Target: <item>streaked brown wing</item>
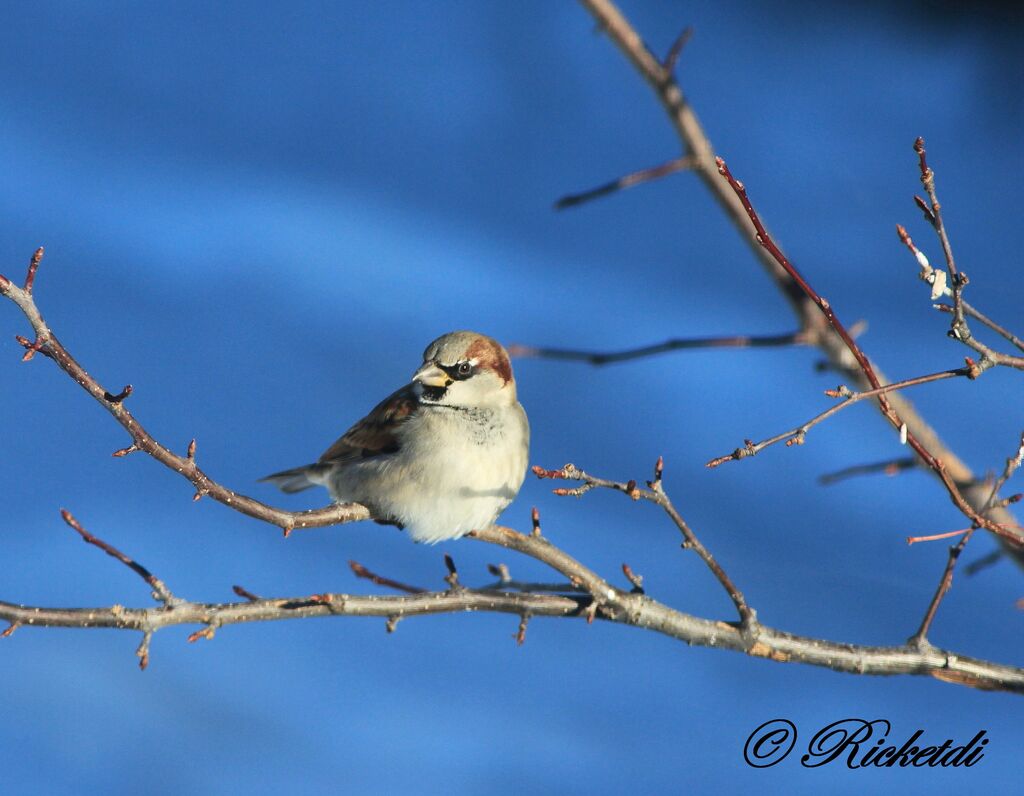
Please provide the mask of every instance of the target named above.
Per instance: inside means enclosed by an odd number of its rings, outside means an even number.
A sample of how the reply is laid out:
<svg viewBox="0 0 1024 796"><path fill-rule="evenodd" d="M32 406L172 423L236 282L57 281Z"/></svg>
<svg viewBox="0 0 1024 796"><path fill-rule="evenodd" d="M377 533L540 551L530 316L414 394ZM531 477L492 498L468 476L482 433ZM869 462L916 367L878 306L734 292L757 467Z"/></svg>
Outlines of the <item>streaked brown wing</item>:
<svg viewBox="0 0 1024 796"><path fill-rule="evenodd" d="M396 452L399 448L396 432L397 427L416 410L419 404L411 385L406 385L382 401L364 418L351 427L348 431L323 453L318 462L322 463L367 457Z"/></svg>

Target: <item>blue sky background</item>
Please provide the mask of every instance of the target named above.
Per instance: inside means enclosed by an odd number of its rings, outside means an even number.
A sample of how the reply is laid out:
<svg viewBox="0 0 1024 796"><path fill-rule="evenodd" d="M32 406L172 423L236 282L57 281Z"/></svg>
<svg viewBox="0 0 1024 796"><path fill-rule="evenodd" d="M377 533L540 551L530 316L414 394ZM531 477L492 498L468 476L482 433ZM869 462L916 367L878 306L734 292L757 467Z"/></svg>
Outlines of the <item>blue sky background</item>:
<svg viewBox="0 0 1024 796"><path fill-rule="evenodd" d="M554 198L677 155L678 143L650 92L574 3L416 3L39 3L8 8L0 33L0 271L19 279L34 247L47 246L36 295L56 334L105 386L136 385L130 407L153 434L179 451L195 436L203 468L227 485L293 509L324 504L323 495L279 496L257 477L308 461L412 372L427 341L452 328L478 328L504 341L613 350L679 336L790 331L789 312L694 178L681 174L565 214L551 211ZM759 787L796 793L1004 789L1019 780L1021 700L912 678L867 678L759 661L606 624L535 619L519 649L514 616L461 615L407 620L389 637L381 620L320 620L222 628L214 640L186 645L187 627L159 632L146 673L136 670L135 634L25 629L0 642L0 765L8 793L446 792L617 793ZM794 261L848 322L866 319L865 349L893 379L959 366L966 350L951 343L892 227L901 221L936 263L940 252L910 198L919 189L912 140L925 135L955 250L974 304L1021 331L1017 190L1022 174L1020 20L991 6L954 16L913 6L633 2L624 7L656 52L664 52L684 23L696 29L681 61L681 80L711 136ZM533 428L532 462L555 468L569 460L606 478L645 478L660 453L677 506L771 626L857 643L898 644L915 630L946 559L945 543L906 547L905 536L964 526L940 487L923 472L819 486L822 473L903 453L871 407L853 408L811 433L806 444L707 472L705 460L797 424L823 408L836 377L817 373L809 350L686 352L605 368L518 360L515 371ZM291 537L207 501L193 504L189 485L146 457L110 458L128 439L109 417L45 359L19 365L24 319L9 305L0 306L1 599L48 605L147 605L147 591L132 573L80 542L59 519L59 507L154 570L183 598L228 601L235 582L265 596L371 591L347 570L349 558L401 580L443 588L442 552L452 553L467 584L487 583L486 562L505 561L517 577L549 579L542 566L468 541L420 547L393 530L363 523ZM531 478L503 521L524 529L536 504L548 537L615 582L623 560L643 575L650 595L696 615L732 619L731 605L656 509L601 492L567 501ZM971 770L805 771L794 758L763 772L742 763L743 741L758 724L779 716L794 721L804 742L820 727L847 716L889 719L899 740L920 729L935 743L989 731L987 756ZM923 386L911 397L977 472L1001 468L1022 428L1019 373L990 372L980 381ZM1017 665L1024 660L1021 571L1006 561L973 578L960 575L932 630L935 644ZM970 562L994 547L978 537L964 556Z"/></svg>

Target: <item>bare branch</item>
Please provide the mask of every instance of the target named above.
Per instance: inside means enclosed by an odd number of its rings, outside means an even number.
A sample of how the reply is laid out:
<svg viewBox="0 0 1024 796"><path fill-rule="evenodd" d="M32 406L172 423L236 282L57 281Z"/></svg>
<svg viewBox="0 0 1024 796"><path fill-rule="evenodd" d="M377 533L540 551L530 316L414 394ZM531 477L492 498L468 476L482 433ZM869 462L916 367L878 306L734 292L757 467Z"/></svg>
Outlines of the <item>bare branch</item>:
<svg viewBox="0 0 1024 796"><path fill-rule="evenodd" d="M449 591L397 596L318 595L316 600L304 596L218 604L182 602L172 610L129 608L119 606L72 609L32 607L0 601L0 618L22 626L94 628L107 628L152 633L169 626L203 625L191 638L210 638L214 629L242 623L323 617L369 616L387 618L392 629L398 619L421 615L486 611L532 617L586 618L591 599L586 596L521 594L466 589L458 592ZM625 593L618 598L623 610L612 616L600 611L596 618L647 629L692 645L727 649L778 662L802 663L859 675L928 675L936 679L982 689L1024 694L1024 669L980 660L928 646L916 649L908 645L884 647L841 643L792 634L761 625L754 645L740 629L727 623L699 618L670 608L644 595ZM140 666L148 661L148 641L145 636L139 648Z"/></svg>
<svg viewBox="0 0 1024 796"><path fill-rule="evenodd" d="M1024 669L974 659L926 646L881 647L842 644L814 638L797 636L757 624L748 608L749 620L738 625L696 617L673 609L643 594L640 580L627 565L622 570L634 588L630 593L616 588L544 538L497 526L474 532L469 538L514 549L554 568L590 594L523 593L497 589L474 589L459 585L442 592L422 592L397 596L360 596L324 593L301 597L262 599L239 586L233 588L245 601L229 603L198 603L175 598L173 603L148 609L114 606L94 608L49 608L0 602L0 619L10 622L4 638L20 626L108 628L141 632L144 636L136 651L142 670L148 665L152 635L162 628L180 625L200 625L187 641L211 640L218 629L238 623L333 616L373 616L386 618L389 633L403 617L431 614L482 611L513 614L521 617L516 639L522 644L527 623L535 616L608 620L657 632L691 645L729 649L778 662L803 663L856 674L921 674L972 687L1024 694ZM595 484L660 504L679 527L688 543L695 538L660 488L660 461L650 491L637 488L634 481L625 484L593 478L574 468L565 468L562 477L587 479ZM87 533L69 515L69 523L88 540L132 568L152 585L152 575L118 550ZM358 574L387 586L396 583L366 571ZM453 575L455 563L445 562ZM694 549L707 556L697 542Z"/></svg>
<svg viewBox="0 0 1024 796"><path fill-rule="evenodd" d="M685 154L693 155L698 163L694 169L713 198L721 207L791 307L809 343L818 346L826 356L832 367L842 372L861 389L873 389L888 381L878 367L874 367L875 384L855 361L841 337L831 332L818 308L781 264L759 243L758 233L737 193L724 181L718 178L712 145L696 116L674 79L654 57L637 32L611 0L580 0L581 4L651 87L680 139ZM902 395L893 393L886 402L901 422L894 425L898 429L906 426L909 438L921 444L929 453L926 463L943 484L961 510L961 504L980 508L974 489L961 496L955 484L971 485L976 481L973 472L939 437L934 430ZM1013 523L1012 515L1001 509L989 515L996 521L1008 525ZM919 204L927 217L931 218L931 210L922 200ZM1008 551L1019 556L1019 552L1011 547Z"/></svg>
<svg viewBox="0 0 1024 796"><path fill-rule="evenodd" d="M754 456L765 448L785 440L787 446L802 445L806 434L810 429L849 406L868 398L874 398L885 393L959 376L972 377L973 370L968 367L939 372L885 385L876 389L854 393L844 386L825 392L831 397L843 397L843 401L822 412L799 426L757 443L747 440L742 448L738 448L730 454L717 457L707 462L705 466L713 469L726 462Z"/></svg>
<svg viewBox="0 0 1024 796"><path fill-rule="evenodd" d="M1023 543L1020 537L980 514L965 498L941 461L926 448L909 429L908 424L903 421L886 395L879 377L867 357L840 321L827 300L819 295L788 260L769 235L747 195L746 189L741 182L735 179L722 158L716 158L720 173L737 194L757 232L756 241L765 248L801 289L815 304L856 361L858 367L874 391L882 414L900 431L901 439L909 445L927 466L939 476L956 507L974 523L1019 546ZM972 363L968 362L969 377L974 379L981 369L976 372Z"/></svg>
<svg viewBox="0 0 1024 796"><path fill-rule="evenodd" d="M948 559L936 590L917 631L909 643L919 649L928 645L927 636L940 604L952 586L954 570L961 554L973 535L976 526L965 530L958 544L950 548ZM1012 456L1007 458L1002 474L994 483L989 496L982 511L986 512L993 506L1000 490L1024 461L1024 434L1022 432L1018 448Z"/></svg>
<svg viewBox="0 0 1024 796"><path fill-rule="evenodd" d="M757 623L755 610L747 605L745 598L710 552L706 549L676 509L662 486L663 460L660 456L655 468L655 479L648 482L648 490L639 489L635 481L617 482L592 476L569 463L559 470L549 470L536 466L532 470L537 477L581 481L589 488L600 487L622 492L634 500L644 499L660 506L678 528L684 538L683 547L695 551L725 590L734 604L740 617L744 630L752 636L756 633ZM567 491L555 490L555 494L572 494Z"/></svg>
<svg viewBox="0 0 1024 796"><path fill-rule="evenodd" d="M944 271L933 268L925 254L917 247L904 227L897 223L896 228L899 238L914 256L921 268L919 277L931 286L931 300L935 300L947 296L955 301L952 307L941 304L932 305L937 309L954 315L948 335L981 354L980 371L995 365L1024 370L1024 358L1001 353L982 343L974 337L965 319L965 314L974 317L1024 351L1024 342L962 300L962 287L967 284L966 275L955 270L955 264L951 270ZM936 216L933 223L944 232L940 216ZM931 170L927 170L931 184L934 180ZM946 286L949 279L955 282L952 288Z"/></svg>
<svg viewBox="0 0 1024 796"><path fill-rule="evenodd" d="M995 322L979 311L967 302L962 300L962 307L965 314L977 320L995 332L1003 337L1009 342L1022 351L1024 351L1024 341L1016 335ZM936 304L934 309L944 312L950 313L954 312L954 308L943 304Z"/></svg>
<svg viewBox="0 0 1024 796"><path fill-rule="evenodd" d="M919 648L930 647L927 636L940 604L952 585L953 573L960 555L968 542L972 538L975 528L966 529L959 543L950 548L948 558L934 595L927 608L919 628L909 641L910 645Z"/></svg>
<svg viewBox="0 0 1024 796"><path fill-rule="evenodd" d="M0 292L18 306L36 332L36 342L30 343L22 337L18 340L27 348L26 359L37 351L44 353L109 412L131 437L133 444L116 452L114 456L123 456L133 451L142 451L187 479L195 486L197 495L206 495L236 511L280 527L287 533L293 530L346 523L370 518L370 511L358 504L335 504L318 509L294 512L279 509L227 488L210 478L196 463L193 455L179 456L154 439L122 403L131 392L130 385L117 394L110 393L79 364L58 340L41 315L30 291L19 288L7 279L0 283ZM41 248L36 254L41 257Z"/></svg>

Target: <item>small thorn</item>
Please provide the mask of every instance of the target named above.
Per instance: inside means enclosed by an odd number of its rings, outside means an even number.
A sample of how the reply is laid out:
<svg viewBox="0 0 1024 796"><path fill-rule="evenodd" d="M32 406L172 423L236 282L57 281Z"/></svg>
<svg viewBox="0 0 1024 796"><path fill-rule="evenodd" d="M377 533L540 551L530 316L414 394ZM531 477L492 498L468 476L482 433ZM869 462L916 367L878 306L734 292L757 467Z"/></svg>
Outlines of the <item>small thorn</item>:
<svg viewBox="0 0 1024 796"><path fill-rule="evenodd" d="M26 351L22 358L23 363L29 361L34 357L35 353L39 352L43 350L43 344L38 338L33 342L31 342L26 338L20 335L15 336L16 341L26 349Z"/></svg>
<svg viewBox="0 0 1024 796"><path fill-rule="evenodd" d="M44 247L39 247L31 257L24 285L25 292L31 295L37 270L44 253Z"/></svg>
<svg viewBox="0 0 1024 796"><path fill-rule="evenodd" d="M635 573L627 563L622 563L622 569L623 573L627 579L633 585L633 593L644 594L643 585L643 577Z"/></svg>
<svg viewBox="0 0 1024 796"><path fill-rule="evenodd" d="M666 77L670 79L675 69L680 54L686 44L692 36L693 32L692 27L686 26L673 43L662 64Z"/></svg>
<svg viewBox="0 0 1024 796"><path fill-rule="evenodd" d="M135 654L139 659L139 667L141 671L145 671L149 663L149 650L152 637L152 632L148 631L144 633L143 638L138 647Z"/></svg>
<svg viewBox="0 0 1024 796"><path fill-rule="evenodd" d="M522 614L515 638L517 646L522 646L526 639L527 626L530 618L528 614Z"/></svg>
<svg viewBox="0 0 1024 796"><path fill-rule="evenodd" d="M250 601L259 601L261 598L243 587L239 585L233 585L232 589L235 594Z"/></svg>
<svg viewBox="0 0 1024 796"><path fill-rule="evenodd" d="M538 465L534 465L531 470L539 479L562 479L566 478L566 473L568 466L558 470L548 470Z"/></svg>
<svg viewBox="0 0 1024 796"><path fill-rule="evenodd" d="M114 395L108 392L104 392L104 399L110 403L119 404L123 402L126 398L132 394L133 388L131 384L127 384L118 394Z"/></svg>
<svg viewBox="0 0 1024 796"><path fill-rule="evenodd" d="M499 581L503 584L508 584L511 580L510 570L507 565L503 563L496 564L488 564L487 567L489 573L494 576L499 578Z"/></svg>
<svg viewBox="0 0 1024 796"><path fill-rule="evenodd" d="M447 552L444 556L444 561L448 574L445 578L445 581L453 590L461 588L456 567L453 559Z"/></svg>
<svg viewBox="0 0 1024 796"><path fill-rule="evenodd" d="M205 639L209 640L213 638L215 634L215 626L211 624L195 632L188 636L187 641L189 643L194 643L201 639Z"/></svg>

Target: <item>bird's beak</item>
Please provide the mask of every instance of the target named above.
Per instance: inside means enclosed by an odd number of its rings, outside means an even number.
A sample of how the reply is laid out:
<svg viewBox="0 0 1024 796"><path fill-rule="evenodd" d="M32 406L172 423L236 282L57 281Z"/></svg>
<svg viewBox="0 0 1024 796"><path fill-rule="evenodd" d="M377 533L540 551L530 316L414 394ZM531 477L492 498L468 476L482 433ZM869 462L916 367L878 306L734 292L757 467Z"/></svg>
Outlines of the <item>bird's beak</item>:
<svg viewBox="0 0 1024 796"><path fill-rule="evenodd" d="M413 381L418 382L428 387L445 388L452 383L452 379L440 368L434 362L426 362L413 376Z"/></svg>

